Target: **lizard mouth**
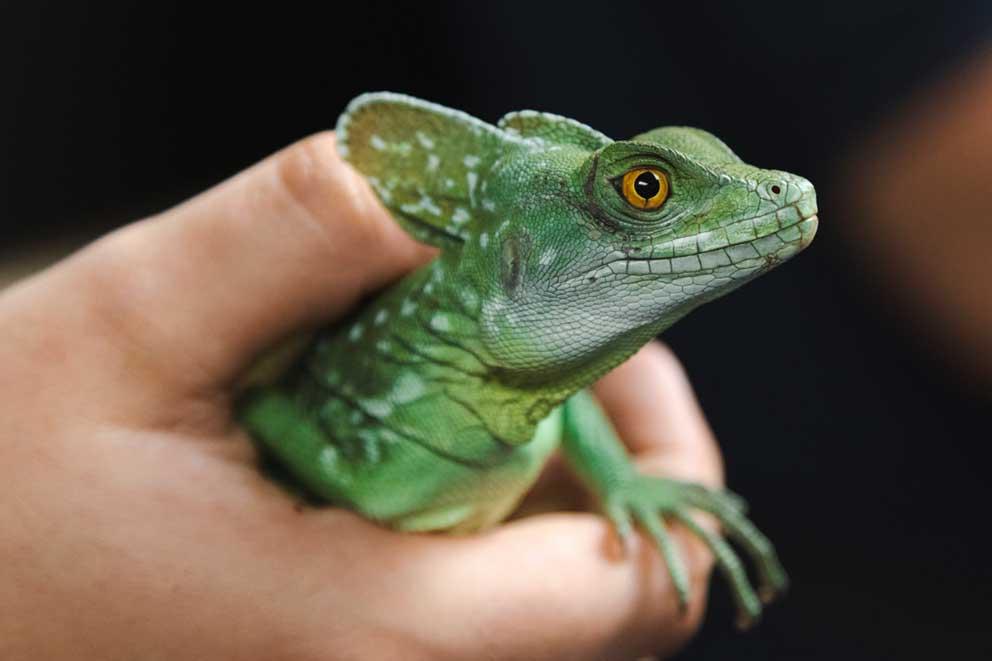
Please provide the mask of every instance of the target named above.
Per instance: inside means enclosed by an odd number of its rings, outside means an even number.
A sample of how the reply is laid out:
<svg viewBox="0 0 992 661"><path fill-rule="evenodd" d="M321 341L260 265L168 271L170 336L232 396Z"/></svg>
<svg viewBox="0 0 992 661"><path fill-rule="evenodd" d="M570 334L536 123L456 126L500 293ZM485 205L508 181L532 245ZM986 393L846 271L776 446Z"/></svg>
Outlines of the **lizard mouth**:
<svg viewBox="0 0 992 661"><path fill-rule="evenodd" d="M818 219L815 201L802 200L758 216L740 220L728 227L702 233L688 239L684 238L655 247L650 254L636 257L619 253L585 276L590 282L605 277L638 276L642 277L711 275L720 272L748 272L772 267L795 255L811 243L818 227Z"/></svg>

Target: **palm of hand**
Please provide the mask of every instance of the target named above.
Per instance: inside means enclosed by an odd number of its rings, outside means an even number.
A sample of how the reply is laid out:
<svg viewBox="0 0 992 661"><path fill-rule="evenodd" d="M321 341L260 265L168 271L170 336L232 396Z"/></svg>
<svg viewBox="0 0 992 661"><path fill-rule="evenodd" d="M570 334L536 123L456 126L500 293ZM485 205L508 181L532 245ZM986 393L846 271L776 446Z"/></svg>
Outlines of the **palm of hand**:
<svg viewBox="0 0 992 661"><path fill-rule="evenodd" d="M710 559L689 536L678 535L690 558L695 610L683 617L661 561L648 543L636 544L630 557L611 555L609 524L599 516L582 513L543 514L518 520L486 534L462 538L391 533L339 509L307 510L259 474L251 444L229 419L231 385L258 351L292 330L339 316L362 296L431 256L395 228L358 179L336 159L329 135L306 140L175 210L122 230L0 296L0 360L6 376L0 384L0 465L5 474L0 491L11 524L0 533L0 557L13 576L6 595L0 591L0 655L4 658L294 658L472 657L484 650L497 658L612 658L677 647L692 633L700 618ZM635 453L672 474L714 484L720 481L719 457L684 376L670 354L651 346L599 385L599 395ZM540 500L559 500L568 481L551 470L529 509L543 510Z"/></svg>

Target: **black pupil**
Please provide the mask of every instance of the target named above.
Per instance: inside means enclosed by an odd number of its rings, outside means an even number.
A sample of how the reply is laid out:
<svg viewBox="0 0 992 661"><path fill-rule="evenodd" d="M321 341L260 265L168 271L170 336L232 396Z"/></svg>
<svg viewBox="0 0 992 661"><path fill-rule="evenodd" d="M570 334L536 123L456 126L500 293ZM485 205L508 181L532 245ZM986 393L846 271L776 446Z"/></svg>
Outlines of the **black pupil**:
<svg viewBox="0 0 992 661"><path fill-rule="evenodd" d="M643 199L648 200L657 195L660 189L660 183L657 176L653 173L649 172L643 172L636 177L634 184L634 188L638 195Z"/></svg>

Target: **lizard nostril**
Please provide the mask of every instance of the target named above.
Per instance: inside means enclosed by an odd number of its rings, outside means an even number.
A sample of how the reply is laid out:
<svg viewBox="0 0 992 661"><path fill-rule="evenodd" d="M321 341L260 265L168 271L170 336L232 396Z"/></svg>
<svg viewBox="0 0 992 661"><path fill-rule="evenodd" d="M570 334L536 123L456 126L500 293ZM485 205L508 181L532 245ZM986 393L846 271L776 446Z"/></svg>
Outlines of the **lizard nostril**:
<svg viewBox="0 0 992 661"><path fill-rule="evenodd" d="M777 185L773 185L770 189L773 194L777 195L781 193L781 187Z"/></svg>

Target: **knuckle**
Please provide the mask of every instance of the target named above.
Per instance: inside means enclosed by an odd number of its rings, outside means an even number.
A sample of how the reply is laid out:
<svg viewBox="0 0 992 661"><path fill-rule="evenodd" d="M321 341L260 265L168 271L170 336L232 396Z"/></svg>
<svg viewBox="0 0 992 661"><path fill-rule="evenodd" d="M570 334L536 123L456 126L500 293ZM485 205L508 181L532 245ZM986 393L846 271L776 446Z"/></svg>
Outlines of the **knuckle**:
<svg viewBox="0 0 992 661"><path fill-rule="evenodd" d="M278 154L278 167L281 183L290 195L301 200L309 200L314 197L323 197L328 191L333 192L336 178L331 175L341 167L341 161L336 151L336 141L333 132L326 131L311 135L291 145Z"/></svg>
<svg viewBox="0 0 992 661"><path fill-rule="evenodd" d="M332 131L324 131L305 138L284 150L277 158L277 169L279 184L293 205L301 211L313 225L329 238L334 238L336 243L352 246L374 244L381 231L381 213L366 183L348 167L337 153L336 138Z"/></svg>
<svg viewBox="0 0 992 661"><path fill-rule="evenodd" d="M276 157L277 182L300 226L306 240L315 239L314 257L324 263L333 263L342 269L350 269L366 282L379 286L405 268L412 268L426 260L431 254L404 233L379 201L364 178L349 166L338 153L335 134L328 130L306 138L287 148Z"/></svg>
<svg viewBox="0 0 992 661"><path fill-rule="evenodd" d="M339 186L334 173L340 168L336 155L333 134L318 133L289 146L276 157L276 166L279 185L288 198L308 213L318 216L322 212L328 199L335 197Z"/></svg>

